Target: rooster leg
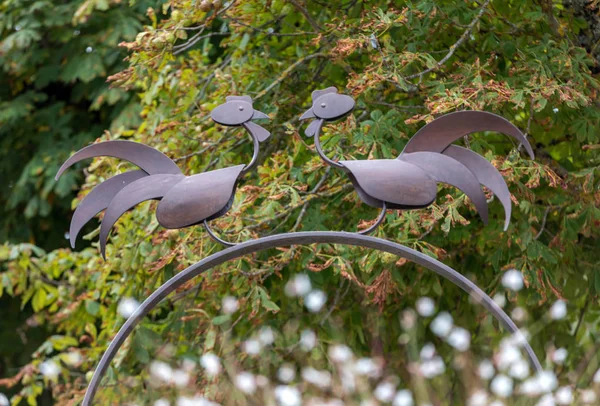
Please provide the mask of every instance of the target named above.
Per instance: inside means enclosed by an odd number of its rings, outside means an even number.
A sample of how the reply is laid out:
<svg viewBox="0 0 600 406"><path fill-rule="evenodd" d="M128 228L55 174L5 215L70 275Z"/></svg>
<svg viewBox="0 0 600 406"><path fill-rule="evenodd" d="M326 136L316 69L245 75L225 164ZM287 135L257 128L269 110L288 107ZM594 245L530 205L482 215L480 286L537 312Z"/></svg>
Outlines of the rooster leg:
<svg viewBox="0 0 600 406"><path fill-rule="evenodd" d="M485 225L488 221L488 210L486 198L475 175L463 164L448 156L433 152L417 152L408 154L402 154L398 159L412 164L422 169L430 176L438 182L446 183L456 187L465 193L471 200L474 204Z"/></svg>
<svg viewBox="0 0 600 406"><path fill-rule="evenodd" d="M129 184L143 177L148 176L146 172L140 170L136 170L119 174L109 179L98 185L91 191L87 194L77 207L74 213L71 221L69 235L71 246L74 249L77 236L85 224L86 224L96 215L107 208L111 201L119 191Z"/></svg>
<svg viewBox="0 0 600 406"><path fill-rule="evenodd" d="M524 146L532 159L534 159L534 154L531 145L519 129L510 122L502 117L485 111L459 111L441 116L423 127L411 138L405 147L403 153L411 153L421 151L429 151L442 153L450 144L464 136L472 133L486 131L492 131L501 133L511 136Z"/></svg>
<svg viewBox="0 0 600 406"><path fill-rule="evenodd" d="M505 218L504 231L506 231L510 222L511 214L511 200L509 190L501 174L488 160L476 153L468 149L455 145L451 145L442 153L451 157L465 165L476 177L479 183L491 190L502 204L505 212Z"/></svg>
<svg viewBox="0 0 600 406"><path fill-rule="evenodd" d="M153 148L140 143L128 141L114 140L116 141L108 141L90 145L80 150L71 156L61 167L56 176L56 180L60 177L64 171L74 164L85 159L102 156L108 156L126 160L136 165L149 174L182 174L175 162L161 152Z"/></svg>
<svg viewBox="0 0 600 406"><path fill-rule="evenodd" d="M106 243L110 230L116 222L123 214L136 205L144 201L149 200L160 199L165 196L168 191L180 181L186 177L182 175L162 174L144 177L129 184L119 191L111 201L106 211L103 219L101 225L99 238L100 242L101 254L105 260Z"/></svg>

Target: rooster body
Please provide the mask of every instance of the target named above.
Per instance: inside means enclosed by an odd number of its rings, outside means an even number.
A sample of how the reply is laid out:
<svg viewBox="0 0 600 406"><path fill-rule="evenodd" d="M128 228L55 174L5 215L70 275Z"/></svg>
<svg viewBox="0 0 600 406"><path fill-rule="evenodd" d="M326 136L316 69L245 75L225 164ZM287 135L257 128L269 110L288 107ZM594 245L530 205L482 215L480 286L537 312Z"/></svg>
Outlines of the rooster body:
<svg viewBox="0 0 600 406"><path fill-rule="evenodd" d="M73 154L59 169L56 178L60 177L64 171L74 164L85 159L102 156L108 156L126 160L137 166L141 169L119 174L105 181L92 190L81 202L74 213L70 227L70 241L73 248L77 237L84 225L99 213L105 210L105 214L101 224L99 237L101 252L105 258L106 244L110 230L123 214L141 202L149 200L159 200L156 215L159 225L169 229L176 229L196 225L225 215L231 207L239 179L256 163L259 143L266 140L270 133L250 120L269 117L253 109L251 97L245 96L229 96L226 103L215 108L212 113L212 117L215 122L229 126L240 126L246 129L254 141L254 152L252 160L249 164L230 167L188 176L184 175L174 161L159 151L146 145L134 142L117 140L90 145Z"/></svg>
<svg viewBox="0 0 600 406"><path fill-rule="evenodd" d="M425 126L411 138L397 159L359 160L347 160L333 161L324 154L320 144L320 131L323 124L343 117L351 112L355 104L353 99L346 95L338 94L334 87L313 92L313 106L300 119L315 118L306 129L306 136L314 136L317 152L326 163L344 170L348 175L356 191L363 202L373 207L409 210L427 207L434 202L437 194L437 183L445 183L456 187L464 192L474 204L484 223L488 222L488 206L481 184L491 190L499 199L505 209L505 229L507 229L511 214L510 192L502 176L493 165L474 151L451 144L455 141L471 133L483 131L494 131L506 134L514 138L523 145L533 159L533 151L525 136L513 124L501 117L491 113L480 111L462 111L444 115Z"/></svg>

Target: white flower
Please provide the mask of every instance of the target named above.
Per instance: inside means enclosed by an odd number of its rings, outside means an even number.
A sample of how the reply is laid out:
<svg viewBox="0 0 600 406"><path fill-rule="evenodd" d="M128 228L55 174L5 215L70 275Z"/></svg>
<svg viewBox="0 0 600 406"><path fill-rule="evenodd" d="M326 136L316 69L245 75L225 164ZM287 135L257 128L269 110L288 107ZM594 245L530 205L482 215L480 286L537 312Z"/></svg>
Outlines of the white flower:
<svg viewBox="0 0 600 406"><path fill-rule="evenodd" d="M239 309L239 304L238 300L234 297L230 296L227 296L222 299L222 312L226 314L231 314L235 312Z"/></svg>
<svg viewBox="0 0 600 406"><path fill-rule="evenodd" d="M312 367L303 368L301 373L303 380L318 387L323 389L328 388L331 384L332 379L331 374L327 371L321 371L316 369Z"/></svg>
<svg viewBox="0 0 600 406"><path fill-rule="evenodd" d="M600 369L598 369L594 375L593 380L594 383L600 383Z"/></svg>
<svg viewBox="0 0 600 406"><path fill-rule="evenodd" d="M339 345L334 345L329 347L328 353L330 357L334 362L341 363L345 363L351 360L353 356L351 349L345 345L341 345L337 344Z"/></svg>
<svg viewBox="0 0 600 406"><path fill-rule="evenodd" d="M274 391L275 397L277 401L280 406L301 406L302 402L300 391L294 387L283 385L278 385Z"/></svg>
<svg viewBox="0 0 600 406"><path fill-rule="evenodd" d="M170 406L170 404L168 400L164 399L158 399L160 400L155 401L153 406Z"/></svg>
<svg viewBox="0 0 600 406"><path fill-rule="evenodd" d="M139 302L132 298L123 298L119 303L117 309L118 314L124 318L128 318L132 316L139 306Z"/></svg>
<svg viewBox="0 0 600 406"><path fill-rule="evenodd" d="M290 365L286 364L282 366L278 369L277 375L279 380L284 383L288 383L292 381L295 377L296 372L294 368Z"/></svg>
<svg viewBox="0 0 600 406"><path fill-rule="evenodd" d="M46 361L39 365L40 374L41 373L45 377L50 379L54 379L57 378L60 373L60 368L58 364L53 361Z"/></svg>
<svg viewBox="0 0 600 406"><path fill-rule="evenodd" d="M513 391L513 383L512 379L504 375L498 375L492 380L490 388L493 393L500 397L505 398L511 395Z"/></svg>
<svg viewBox="0 0 600 406"><path fill-rule="evenodd" d="M247 394L253 394L256 390L256 383L254 375L248 372L240 372L235 378L235 384L238 389Z"/></svg>
<svg viewBox="0 0 600 406"><path fill-rule="evenodd" d="M596 403L597 399L597 395L596 394L593 390L589 389L581 390L581 394L580 399L584 404L592 404ZM1 402L0 401L0 406L1 406Z"/></svg>
<svg viewBox="0 0 600 406"><path fill-rule="evenodd" d="M566 316L567 312L567 308L565 302L561 300L557 300L552 306L550 310L550 317L554 320L558 320L562 319Z"/></svg>
<svg viewBox="0 0 600 406"><path fill-rule="evenodd" d="M242 343L242 348L245 353L249 355L258 355L260 352L262 347L260 342L254 339L250 339L245 341Z"/></svg>
<svg viewBox="0 0 600 406"><path fill-rule="evenodd" d="M523 277L521 272L515 269L512 269L505 272L503 276L501 281L502 285L506 288L514 291L518 291L522 289L524 284Z"/></svg>
<svg viewBox="0 0 600 406"><path fill-rule="evenodd" d="M5 395L2 393L0 393L0 406L10 406L10 404L9 400L6 395Z"/></svg>
<svg viewBox="0 0 600 406"><path fill-rule="evenodd" d="M559 109L555 107L554 109L553 107L553 112L556 113L560 112L559 111Z"/></svg>
<svg viewBox="0 0 600 406"><path fill-rule="evenodd" d="M286 284L284 290L286 295L292 297L299 297L307 295L311 290L311 282L309 277L305 274L297 274L290 280Z"/></svg>
<svg viewBox="0 0 600 406"><path fill-rule="evenodd" d="M555 398L556 402L560 405L568 405L572 404L573 400L573 395L572 390L570 387L564 386L566 387L561 387L557 390L555 394Z"/></svg>
<svg viewBox="0 0 600 406"><path fill-rule="evenodd" d="M353 369L356 374L366 376L373 378L377 378L380 374L380 369L378 365L370 358L361 358L355 362Z"/></svg>
<svg viewBox="0 0 600 406"><path fill-rule="evenodd" d="M173 370L170 365L162 361L152 361L149 367L150 372L151 376L157 379L166 383L170 382L173 376Z"/></svg>
<svg viewBox="0 0 600 406"><path fill-rule="evenodd" d="M177 369L173 371L173 374L171 379L171 383L178 387L182 387L187 386L190 380L190 377L188 373L182 370Z"/></svg>
<svg viewBox="0 0 600 406"><path fill-rule="evenodd" d="M541 392L545 393L553 391L557 387L558 383L556 376L553 371L543 371L538 374L537 379L539 387Z"/></svg>
<svg viewBox="0 0 600 406"><path fill-rule="evenodd" d="M525 320L527 317L527 312L521 307L517 307L512 310L511 315L514 321L520 322Z"/></svg>
<svg viewBox="0 0 600 406"><path fill-rule="evenodd" d="M556 350L555 350L552 355L552 361L558 365L562 365L566 359L568 354L568 351L564 348L560 348Z"/></svg>
<svg viewBox="0 0 600 406"><path fill-rule="evenodd" d="M83 361L83 357L79 351L72 351L68 353L63 355L62 359L67 365L74 366L78 366Z"/></svg>
<svg viewBox="0 0 600 406"><path fill-rule="evenodd" d="M493 297L494 302L500 307L503 308L506 304L506 298L504 294L498 293Z"/></svg>
<svg viewBox="0 0 600 406"><path fill-rule="evenodd" d="M189 373L193 371L195 371L194 370L196 366L196 362L193 360L188 358L184 358L181 363L182 367L182 371L183 370Z"/></svg>
<svg viewBox="0 0 600 406"><path fill-rule="evenodd" d="M432 359L436 353L436 349L433 343L428 343L423 346L423 347L420 352L420 356L421 360L425 360Z"/></svg>
<svg viewBox="0 0 600 406"><path fill-rule="evenodd" d="M261 388L263 388L267 386L270 382L268 378L266 376L262 375L256 375L255 378L256 385Z"/></svg>
<svg viewBox="0 0 600 406"><path fill-rule="evenodd" d="M87 52L85 53L89 53L93 52L93 48L91 46L87 46L85 51Z"/></svg>
<svg viewBox="0 0 600 406"><path fill-rule="evenodd" d="M219 404L209 401L203 397L201 396L196 396L192 398L187 397L183 396L180 396L177 400L177 406L220 406Z"/></svg>
<svg viewBox="0 0 600 406"><path fill-rule="evenodd" d="M471 396L468 401L468 406L487 406L488 402L488 396L486 392L482 390L476 390Z"/></svg>
<svg viewBox="0 0 600 406"><path fill-rule="evenodd" d="M311 290L305 297L304 303L309 311L315 313L320 311L325 303L327 298L325 293L320 290Z"/></svg>
<svg viewBox="0 0 600 406"><path fill-rule="evenodd" d="M481 362L478 369L478 373L481 378L486 380L490 380L494 375L495 373L495 369L492 362L491 361L486 359Z"/></svg>
<svg viewBox="0 0 600 406"><path fill-rule="evenodd" d="M409 390L404 389L397 392L393 400L392 406L413 406L414 402L412 394Z"/></svg>
<svg viewBox="0 0 600 406"><path fill-rule="evenodd" d="M552 394L548 393L540 398L540 399L536 405L537 406L555 406L554 396L553 398Z"/></svg>
<svg viewBox="0 0 600 406"><path fill-rule="evenodd" d="M505 406L503 402L499 400L496 400L492 402L487 406Z"/></svg>
<svg viewBox="0 0 600 406"><path fill-rule="evenodd" d="M375 398L381 402L391 402L393 399L396 391L396 387L393 383L389 382L382 382L375 388L374 393Z"/></svg>
<svg viewBox="0 0 600 406"><path fill-rule="evenodd" d="M259 340L262 345L266 346L270 345L274 342L275 336L274 338L274 333L272 328L268 326L261 328L259 332Z"/></svg>
<svg viewBox="0 0 600 406"><path fill-rule="evenodd" d="M317 340L317 337L313 330L306 329L302 331L300 341L301 346L305 351L309 351L313 349L316 344Z"/></svg>
<svg viewBox="0 0 600 406"><path fill-rule="evenodd" d="M416 302L416 309L419 314L423 317L428 317L432 316L435 312L435 304L433 300L431 298L427 297L420 297Z"/></svg>
<svg viewBox="0 0 600 406"><path fill-rule="evenodd" d="M448 343L453 347L459 351L463 352L469 349L470 345L470 333L466 330L459 327L454 327L447 338Z"/></svg>
<svg viewBox="0 0 600 406"><path fill-rule="evenodd" d="M220 358L214 354L209 352L201 356L200 360L200 364L204 369L207 375L211 376L215 376L219 374L221 370Z"/></svg>
<svg viewBox="0 0 600 406"><path fill-rule="evenodd" d="M511 364L509 371L510 376L516 379L522 380L528 377L530 372L529 369L529 364L523 358Z"/></svg>
<svg viewBox="0 0 600 406"><path fill-rule="evenodd" d="M495 356L497 364L500 370L504 370L508 368L513 364L518 361L522 359L522 355L518 347L514 345L511 341L503 341L500 346L500 350Z"/></svg>
<svg viewBox="0 0 600 406"><path fill-rule="evenodd" d="M453 325L453 318L449 313L445 312L440 312L435 319L431 322L430 327L431 331L435 334L440 337L444 337L448 335L452 329Z"/></svg>
<svg viewBox="0 0 600 406"><path fill-rule="evenodd" d="M435 356L430 360L424 361L426 362L421 363L420 368L421 374L426 378L432 378L445 372L445 365L441 357Z"/></svg>

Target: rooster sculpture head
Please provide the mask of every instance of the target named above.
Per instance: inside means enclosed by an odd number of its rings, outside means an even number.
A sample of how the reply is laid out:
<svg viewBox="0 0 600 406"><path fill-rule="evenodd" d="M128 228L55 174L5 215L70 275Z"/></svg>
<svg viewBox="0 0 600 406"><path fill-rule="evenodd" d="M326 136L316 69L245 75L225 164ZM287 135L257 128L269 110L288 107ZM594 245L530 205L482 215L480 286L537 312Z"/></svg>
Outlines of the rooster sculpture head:
<svg viewBox="0 0 600 406"><path fill-rule="evenodd" d="M265 141L270 135L268 131L262 127L252 122L252 120L261 119L269 119L269 116L253 108L253 103L250 96L228 96L225 103L214 108L211 113L211 118L217 123L222 125L234 127L239 126L243 126L251 135L255 137L261 142Z"/></svg>
<svg viewBox="0 0 600 406"><path fill-rule="evenodd" d="M349 114L355 108L355 101L349 96L337 93L336 87L330 87L325 89L312 92L312 107L301 116L299 120L315 119L306 129L305 134L310 137L315 135L324 122L331 122L342 118Z"/></svg>

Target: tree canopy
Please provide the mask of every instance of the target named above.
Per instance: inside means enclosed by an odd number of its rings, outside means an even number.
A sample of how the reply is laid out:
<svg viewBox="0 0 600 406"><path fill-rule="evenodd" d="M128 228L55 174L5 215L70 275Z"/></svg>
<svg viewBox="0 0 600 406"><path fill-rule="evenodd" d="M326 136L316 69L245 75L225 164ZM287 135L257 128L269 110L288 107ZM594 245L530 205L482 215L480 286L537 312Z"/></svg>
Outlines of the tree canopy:
<svg viewBox="0 0 600 406"><path fill-rule="evenodd" d="M122 217L111 234L105 262L97 252L97 226L72 251L64 238L71 210L97 183L129 168L125 162L106 157L82 164L54 182L59 163L92 140L126 139L142 142L171 156L187 175L248 162L253 148L242 131L215 125L208 113L229 95L251 95L256 109L268 114L271 137L263 146L258 169L247 175L237 192L230 213L212 222L223 238L237 242L281 232L307 230L361 230L372 224L378 212L362 203L345 174L322 163L298 118L311 104L311 91L333 86L357 100L357 108L347 119L324 128L323 145L329 156L344 159L396 158L415 131L441 114L459 110L484 110L505 116L526 134L537 156L531 161L509 137L488 133L466 137L462 144L491 160L505 178L512 194L513 214L509 231L503 232L502 206L490 195L490 225L484 226L464 193L442 185L435 205L416 211L389 210L376 236L396 241L438 259L470 278L499 301L527 332L546 369L555 371L561 388L571 388L577 400L588 395L598 366L600 188L597 176L600 163L600 47L600 20L597 0L355 1L188 1L142 2L70 1L57 6L48 2L4 0L0 4L0 58L4 73L0 80L0 176L6 192L1 195L0 296L10 296L33 314L28 323L43 326L48 335L37 349L27 350L25 365L0 378L0 386L19 388L11 402L34 404L46 388L57 404L77 404L102 353L123 322L124 308L140 301L184 268L221 249L199 225L177 231L161 229L155 219L156 202L144 203ZM252 394L196 369L185 370L190 381L163 386L149 385L158 367L180 366L207 353L219 355L232 382L244 370L271 378L285 362L321 370L336 360L334 343L343 343L357 355L379 359L396 387L409 389L417 401L438 404L464 403L478 389L491 387L485 378L471 376L477 363L500 349L507 333L456 287L402 259L369 250L322 244L257 253L212 270L167 299L144 321L116 358L97 398L98 404L132 404L199 394L226 404L268 404L260 390ZM434 333L431 320L418 309L423 297L433 298L436 309L451 313L455 324L469 333L470 348L459 352ZM305 274L315 292L323 292L328 301L316 315L287 288ZM433 342L446 370L430 379L414 369L427 342ZM272 349L255 358L247 347L250 337L262 337L267 326L276 332ZM518 269L526 287L514 293L502 285L503 274ZM301 357L293 350L309 330L315 332L319 344ZM327 396L343 398L350 404L372 396L358 391L350 396L333 384ZM223 297L237 297L235 312L228 311ZM559 349L569 354L560 363L554 358ZM566 303L567 315L552 317Z"/></svg>

